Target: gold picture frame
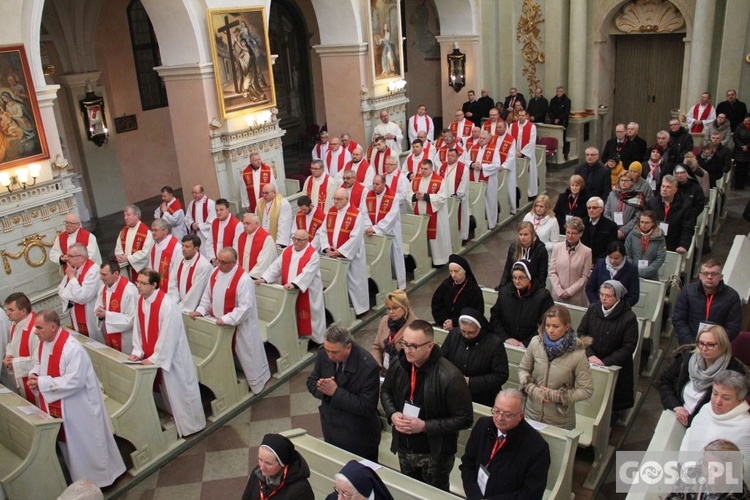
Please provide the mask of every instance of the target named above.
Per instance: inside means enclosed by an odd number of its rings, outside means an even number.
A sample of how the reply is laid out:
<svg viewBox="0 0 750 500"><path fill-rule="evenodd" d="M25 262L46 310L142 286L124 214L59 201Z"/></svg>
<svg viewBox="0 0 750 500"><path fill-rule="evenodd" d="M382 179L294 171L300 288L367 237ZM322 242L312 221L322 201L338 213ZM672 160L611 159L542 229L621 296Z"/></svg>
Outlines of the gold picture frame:
<svg viewBox="0 0 750 500"><path fill-rule="evenodd" d="M368 23L371 66L374 83L379 84L404 78L404 64L401 22L401 11L400 0L368 0Z"/></svg>
<svg viewBox="0 0 750 500"><path fill-rule="evenodd" d="M209 30L217 93L223 119L274 107L276 103L274 80L265 8L233 8L231 9L208 9Z"/></svg>

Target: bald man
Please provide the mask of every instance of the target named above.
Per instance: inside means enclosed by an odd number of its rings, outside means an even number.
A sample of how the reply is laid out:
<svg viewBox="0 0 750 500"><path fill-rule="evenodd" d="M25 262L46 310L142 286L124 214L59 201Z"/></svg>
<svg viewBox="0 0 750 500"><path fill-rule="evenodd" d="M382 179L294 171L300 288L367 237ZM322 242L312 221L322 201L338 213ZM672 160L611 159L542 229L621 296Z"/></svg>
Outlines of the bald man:
<svg viewBox="0 0 750 500"><path fill-rule="evenodd" d="M66 216L65 223L65 230L55 238L49 256L51 261L57 262L64 267L67 262L67 252L68 246L74 243L81 243L86 247L88 255L95 263L100 264L102 261L96 237L92 233L81 227L81 223L80 216L76 213L70 213Z"/></svg>
<svg viewBox="0 0 750 500"><path fill-rule="evenodd" d="M209 248L206 244L211 232L211 225L213 221L217 217L214 200L209 199L204 190L203 185L197 184L191 189L192 200L189 204L185 216L185 223L188 228L189 234L196 234L201 239L201 243L200 247L203 257L209 257Z"/></svg>

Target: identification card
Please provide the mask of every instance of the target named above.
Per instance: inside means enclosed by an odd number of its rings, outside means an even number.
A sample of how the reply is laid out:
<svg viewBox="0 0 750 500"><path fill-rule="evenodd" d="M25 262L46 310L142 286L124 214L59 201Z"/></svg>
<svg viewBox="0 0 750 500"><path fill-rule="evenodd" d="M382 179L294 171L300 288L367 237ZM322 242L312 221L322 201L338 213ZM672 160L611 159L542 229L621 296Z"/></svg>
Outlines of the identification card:
<svg viewBox="0 0 750 500"><path fill-rule="evenodd" d="M618 212L614 212L614 222L619 226L625 225L624 224L623 212L619 211Z"/></svg>
<svg viewBox="0 0 750 500"><path fill-rule="evenodd" d="M644 269L648 267L649 263L649 261L645 259L641 259L639 260L638 261L638 268L640 269Z"/></svg>
<svg viewBox="0 0 750 500"><path fill-rule="evenodd" d="M664 236L666 236L668 235L669 225L668 223L664 222L660 222L659 225L660 229Z"/></svg>
<svg viewBox="0 0 750 500"><path fill-rule="evenodd" d="M705 328L709 326L715 324L709 321L702 321L704 322L700 322L698 328L698 332L696 333L699 333Z"/></svg>
<svg viewBox="0 0 750 500"><path fill-rule="evenodd" d="M482 495L483 495L484 497L490 474L486 467L484 465L480 465L477 474L477 483Z"/></svg>
<svg viewBox="0 0 750 500"><path fill-rule="evenodd" d="M402 414L406 417L411 418L419 418L420 408L418 406L405 402Z"/></svg>
<svg viewBox="0 0 750 500"><path fill-rule="evenodd" d="M566 215L565 217L565 221L568 222L575 216L571 215Z"/></svg>
<svg viewBox="0 0 750 500"><path fill-rule="evenodd" d="M656 190L656 182L655 180L651 180L650 182L649 180L649 184L653 192L654 191Z"/></svg>

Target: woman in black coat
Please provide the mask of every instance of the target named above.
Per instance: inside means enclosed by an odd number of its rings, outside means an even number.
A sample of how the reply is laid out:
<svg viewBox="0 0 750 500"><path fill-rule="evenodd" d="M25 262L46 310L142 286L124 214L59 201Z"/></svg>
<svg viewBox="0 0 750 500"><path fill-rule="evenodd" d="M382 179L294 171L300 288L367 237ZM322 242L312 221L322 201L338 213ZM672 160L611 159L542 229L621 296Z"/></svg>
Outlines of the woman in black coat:
<svg viewBox="0 0 750 500"><path fill-rule="evenodd" d="M468 261L459 255L453 254L449 256L449 271L451 276L443 281L433 295L431 304L433 317L435 325L446 330L450 330L458 325L458 319L462 311L466 306L481 311L485 310L482 292L474 276Z"/></svg>
<svg viewBox="0 0 750 500"><path fill-rule="evenodd" d="M549 256L545 244L538 239L532 223L527 221L523 221L518 224L517 241L510 245L500 283L495 289L498 291L505 285L511 282L511 267L518 261L522 259L528 261L530 271L536 283L545 288L548 271L548 266Z"/></svg>
<svg viewBox="0 0 750 500"><path fill-rule="evenodd" d="M538 282L530 270L530 263L524 259L512 265L511 281L500 289L496 304L492 307L490 324L493 331L504 342L510 345L528 347L530 341L537 334L542 316L554 303L551 294L545 287L543 282Z"/></svg>
<svg viewBox="0 0 750 500"><path fill-rule="evenodd" d="M564 193L560 194L554 208L554 213L559 225L560 234L565 234L565 223L573 217L579 217L583 221L587 220L587 202L589 198L585 188L585 181L582 176L575 174L569 179L569 186Z"/></svg>
<svg viewBox="0 0 750 500"><path fill-rule="evenodd" d="M592 365L607 366L621 366L614 392L613 411L625 410L634 406L634 377L633 354L636 350L638 339L638 321L629 304L624 300L625 288L619 281L609 280L600 285L599 302L592 303L582 319L577 332L579 336L590 336L593 340L586 353L589 361Z"/></svg>
<svg viewBox="0 0 750 500"><path fill-rule="evenodd" d="M259 500L263 498L267 499L272 497L276 500L314 500L315 496L309 482L310 470L305 460L296 450L293 443L287 438L278 434L266 434L258 451L258 464L251 472L243 496L243 500Z"/></svg>
<svg viewBox="0 0 750 500"><path fill-rule="evenodd" d="M702 329L694 344L684 344L675 351L675 360L669 368L662 373L659 383L660 398L665 409L675 410L675 418L687 427L703 405L710 401L712 381L720 371L727 369L747 374L748 370L742 362L732 356L731 344L724 328L718 325L708 325Z"/></svg>

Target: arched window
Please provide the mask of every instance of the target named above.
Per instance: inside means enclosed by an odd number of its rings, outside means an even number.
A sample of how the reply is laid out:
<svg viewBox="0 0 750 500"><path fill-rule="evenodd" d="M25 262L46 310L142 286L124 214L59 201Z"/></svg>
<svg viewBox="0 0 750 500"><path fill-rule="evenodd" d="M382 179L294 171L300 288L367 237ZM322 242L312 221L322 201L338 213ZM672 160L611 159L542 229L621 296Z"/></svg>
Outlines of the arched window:
<svg viewBox="0 0 750 500"><path fill-rule="evenodd" d="M148 15L140 0L132 0L127 7L127 12L136 72L143 111L168 106L167 92L164 82L153 68L161 65L158 42Z"/></svg>

